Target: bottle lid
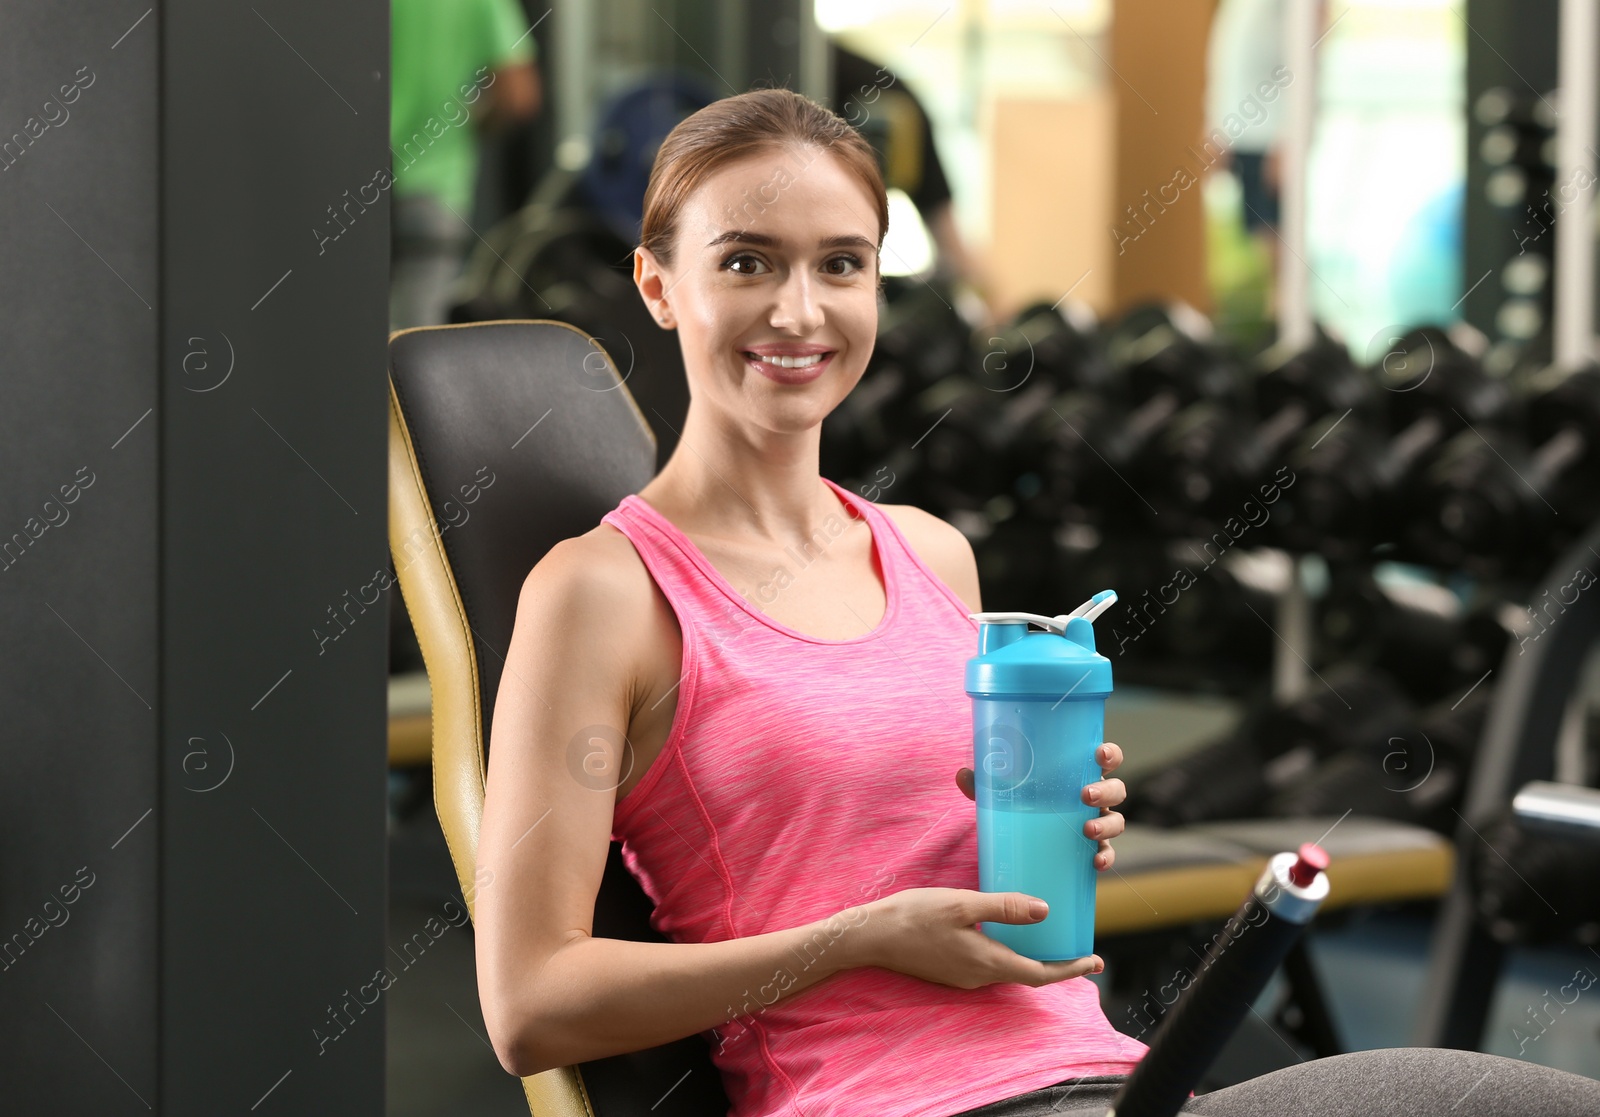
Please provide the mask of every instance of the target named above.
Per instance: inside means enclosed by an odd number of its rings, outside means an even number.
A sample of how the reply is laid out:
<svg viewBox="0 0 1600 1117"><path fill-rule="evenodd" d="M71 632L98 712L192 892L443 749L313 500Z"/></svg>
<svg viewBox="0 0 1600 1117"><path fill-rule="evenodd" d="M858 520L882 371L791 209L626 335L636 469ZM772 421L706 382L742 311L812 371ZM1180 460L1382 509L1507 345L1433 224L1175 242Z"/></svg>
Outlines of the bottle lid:
<svg viewBox="0 0 1600 1117"><path fill-rule="evenodd" d="M1116 602L1116 592L1108 590L1099 592L1070 613L1053 617L1021 612L976 613L969 616L980 623L980 653L967 661L965 690L972 697L1024 696L1053 699L1103 697L1112 691L1111 662L1096 652L1092 620ZM1029 624L1043 628L1042 632L1029 631Z"/></svg>

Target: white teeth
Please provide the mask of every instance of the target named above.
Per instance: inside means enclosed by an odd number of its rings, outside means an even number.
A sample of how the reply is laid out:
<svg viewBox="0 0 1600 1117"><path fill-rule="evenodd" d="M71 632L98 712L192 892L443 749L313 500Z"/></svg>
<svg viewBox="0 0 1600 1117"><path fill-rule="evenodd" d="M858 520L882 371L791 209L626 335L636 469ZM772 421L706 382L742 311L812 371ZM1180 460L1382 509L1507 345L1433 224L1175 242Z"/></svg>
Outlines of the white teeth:
<svg viewBox="0 0 1600 1117"><path fill-rule="evenodd" d="M779 356L762 357L755 354L750 354L757 359L776 366L786 368L802 368L809 367L818 363L823 359L824 354L816 354L795 357Z"/></svg>

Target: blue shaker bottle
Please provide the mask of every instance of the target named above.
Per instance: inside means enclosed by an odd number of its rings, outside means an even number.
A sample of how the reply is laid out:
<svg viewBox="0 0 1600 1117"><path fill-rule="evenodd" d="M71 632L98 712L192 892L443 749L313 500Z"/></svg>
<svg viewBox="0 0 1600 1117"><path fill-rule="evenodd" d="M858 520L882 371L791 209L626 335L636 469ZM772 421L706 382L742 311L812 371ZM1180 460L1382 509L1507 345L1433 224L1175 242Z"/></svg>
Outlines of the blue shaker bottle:
<svg viewBox="0 0 1600 1117"><path fill-rule="evenodd" d="M1082 788L1103 777L1095 753L1103 742L1104 704L1113 687L1110 661L1096 652L1092 620L1116 601L1115 592L1106 589L1068 614L1052 617L1014 611L970 614L979 624L979 654L967 661L964 686L973 703L975 792L978 827L979 888L987 892L1016 891L1042 898L1050 905L1046 919L1032 924L981 923L983 933L1025 956L1042 961L1075 960L1093 953L1097 842L1083 835L1083 825L1100 811L1082 802Z"/></svg>

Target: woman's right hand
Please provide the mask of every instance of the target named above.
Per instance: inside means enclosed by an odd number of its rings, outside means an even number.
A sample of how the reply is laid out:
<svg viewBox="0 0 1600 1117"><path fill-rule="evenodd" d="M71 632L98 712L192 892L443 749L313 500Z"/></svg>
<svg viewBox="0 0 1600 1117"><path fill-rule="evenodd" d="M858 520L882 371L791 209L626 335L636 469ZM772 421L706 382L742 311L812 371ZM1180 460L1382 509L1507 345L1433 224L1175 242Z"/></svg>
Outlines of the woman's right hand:
<svg viewBox="0 0 1600 1117"><path fill-rule="evenodd" d="M1035 987L1102 971L1104 962L1096 955L1068 961L1042 962L1025 957L983 933L975 924L982 922L1022 924L1038 922L1046 914L1032 915L1030 903L1045 909L1044 902L1019 892L992 893L954 888L933 887L905 889L869 902L852 921L857 940L856 964L877 966L945 985L970 989L998 982L1017 982Z"/></svg>

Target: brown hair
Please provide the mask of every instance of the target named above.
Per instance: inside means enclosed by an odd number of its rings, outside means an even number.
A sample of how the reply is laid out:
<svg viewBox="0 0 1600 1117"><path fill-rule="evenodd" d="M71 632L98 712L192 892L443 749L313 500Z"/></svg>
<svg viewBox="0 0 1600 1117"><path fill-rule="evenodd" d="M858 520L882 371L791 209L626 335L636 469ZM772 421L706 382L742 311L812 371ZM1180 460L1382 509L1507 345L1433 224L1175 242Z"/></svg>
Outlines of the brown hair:
<svg viewBox="0 0 1600 1117"><path fill-rule="evenodd" d="M879 223L879 248L888 225L888 202L880 167L874 149L852 126L825 106L788 89L758 89L718 100L681 121L667 136L656 153L645 195L640 243L665 264L670 264L679 213L686 200L715 171L742 158L788 147L816 147L832 153L863 182L874 202Z"/></svg>

